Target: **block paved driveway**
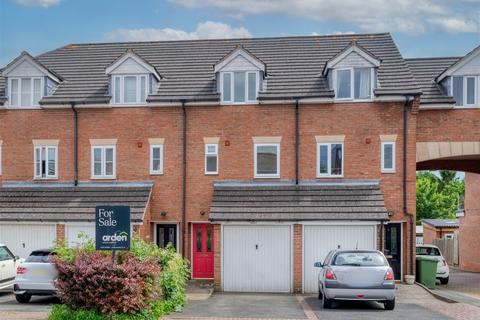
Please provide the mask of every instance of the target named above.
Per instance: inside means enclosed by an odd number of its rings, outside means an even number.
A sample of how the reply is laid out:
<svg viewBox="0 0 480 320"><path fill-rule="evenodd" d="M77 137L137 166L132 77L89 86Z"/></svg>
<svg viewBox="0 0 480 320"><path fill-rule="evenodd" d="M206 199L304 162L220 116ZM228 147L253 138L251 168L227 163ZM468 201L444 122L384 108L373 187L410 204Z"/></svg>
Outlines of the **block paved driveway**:
<svg viewBox="0 0 480 320"><path fill-rule="evenodd" d="M397 303L394 311L385 311L382 305L375 302L344 302L335 304L334 309L328 310L323 309L320 301L314 295L248 294L217 293L207 300L199 301L189 301L184 312L170 315L167 319L231 319L282 319L286 320L301 319L315 320L330 319L340 320L345 319L416 319L421 320L440 319L449 319L476 320L480 319L480 308L460 303L449 303L438 300L418 286L399 285L397 293Z"/></svg>

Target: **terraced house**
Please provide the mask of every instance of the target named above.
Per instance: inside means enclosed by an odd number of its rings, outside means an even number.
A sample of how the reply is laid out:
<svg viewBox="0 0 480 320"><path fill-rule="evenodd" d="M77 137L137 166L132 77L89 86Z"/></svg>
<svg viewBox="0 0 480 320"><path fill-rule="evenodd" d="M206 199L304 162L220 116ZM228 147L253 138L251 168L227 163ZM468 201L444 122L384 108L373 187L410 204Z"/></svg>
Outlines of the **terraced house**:
<svg viewBox="0 0 480 320"><path fill-rule="evenodd" d="M314 262L323 260L330 249L339 248L377 248L385 252L398 278L414 273L415 213L415 169L463 168L477 172L480 134L479 92L480 52L478 48L461 59L403 59L390 34L355 35L128 43L72 44L34 57L24 52L2 69L0 81L0 146L1 150L0 201L0 242L7 244L16 254L23 255L38 247L48 247L55 238L66 238L73 245L80 231L93 235L94 206L101 204L125 204L131 206L133 227L141 236L162 246L171 243L192 262L192 278L213 278L218 290L271 292L316 291Z"/></svg>

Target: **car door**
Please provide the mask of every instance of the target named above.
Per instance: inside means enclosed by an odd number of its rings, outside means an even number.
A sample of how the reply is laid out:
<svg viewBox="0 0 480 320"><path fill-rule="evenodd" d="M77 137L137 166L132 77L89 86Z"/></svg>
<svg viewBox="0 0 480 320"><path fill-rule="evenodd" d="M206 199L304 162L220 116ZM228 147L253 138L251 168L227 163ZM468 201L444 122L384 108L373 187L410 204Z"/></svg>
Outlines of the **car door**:
<svg viewBox="0 0 480 320"><path fill-rule="evenodd" d="M12 284L15 278L15 272L16 274L15 265L15 259L13 255L6 246L0 246L0 287L4 287Z"/></svg>

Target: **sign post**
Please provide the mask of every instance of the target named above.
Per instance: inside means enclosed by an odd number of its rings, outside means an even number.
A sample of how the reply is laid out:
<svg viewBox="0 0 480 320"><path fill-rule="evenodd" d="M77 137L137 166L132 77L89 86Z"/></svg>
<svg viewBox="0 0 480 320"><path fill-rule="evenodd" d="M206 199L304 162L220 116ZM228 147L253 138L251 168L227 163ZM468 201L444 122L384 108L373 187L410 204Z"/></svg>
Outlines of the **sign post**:
<svg viewBox="0 0 480 320"><path fill-rule="evenodd" d="M115 252L119 250L130 250L131 229L130 222L130 207L126 206L97 206L96 211L95 238L96 250L112 250L112 260L115 264Z"/></svg>

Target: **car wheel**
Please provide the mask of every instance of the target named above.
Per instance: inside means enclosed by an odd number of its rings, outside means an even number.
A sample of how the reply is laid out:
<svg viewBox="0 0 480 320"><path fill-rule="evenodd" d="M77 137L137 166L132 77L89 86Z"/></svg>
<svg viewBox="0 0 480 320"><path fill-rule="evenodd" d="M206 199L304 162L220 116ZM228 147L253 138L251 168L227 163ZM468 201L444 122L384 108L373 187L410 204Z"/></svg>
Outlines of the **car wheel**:
<svg viewBox="0 0 480 320"><path fill-rule="evenodd" d="M385 302L384 303L385 310L394 310L395 306L395 299L391 300L389 300Z"/></svg>
<svg viewBox="0 0 480 320"><path fill-rule="evenodd" d="M443 284L448 284L449 280L449 277L445 277L447 278L440 278L440 283Z"/></svg>
<svg viewBox="0 0 480 320"><path fill-rule="evenodd" d="M31 298L31 294L25 293L23 294L21 294L15 295L17 302L22 303L27 303L29 302Z"/></svg>
<svg viewBox="0 0 480 320"><path fill-rule="evenodd" d="M319 287L318 298L320 300L322 300L323 296L322 292Z"/></svg>
<svg viewBox="0 0 480 320"><path fill-rule="evenodd" d="M332 308L333 300L331 299L329 299L324 296L323 297L323 302L322 300L323 308L326 309L330 309Z"/></svg>

